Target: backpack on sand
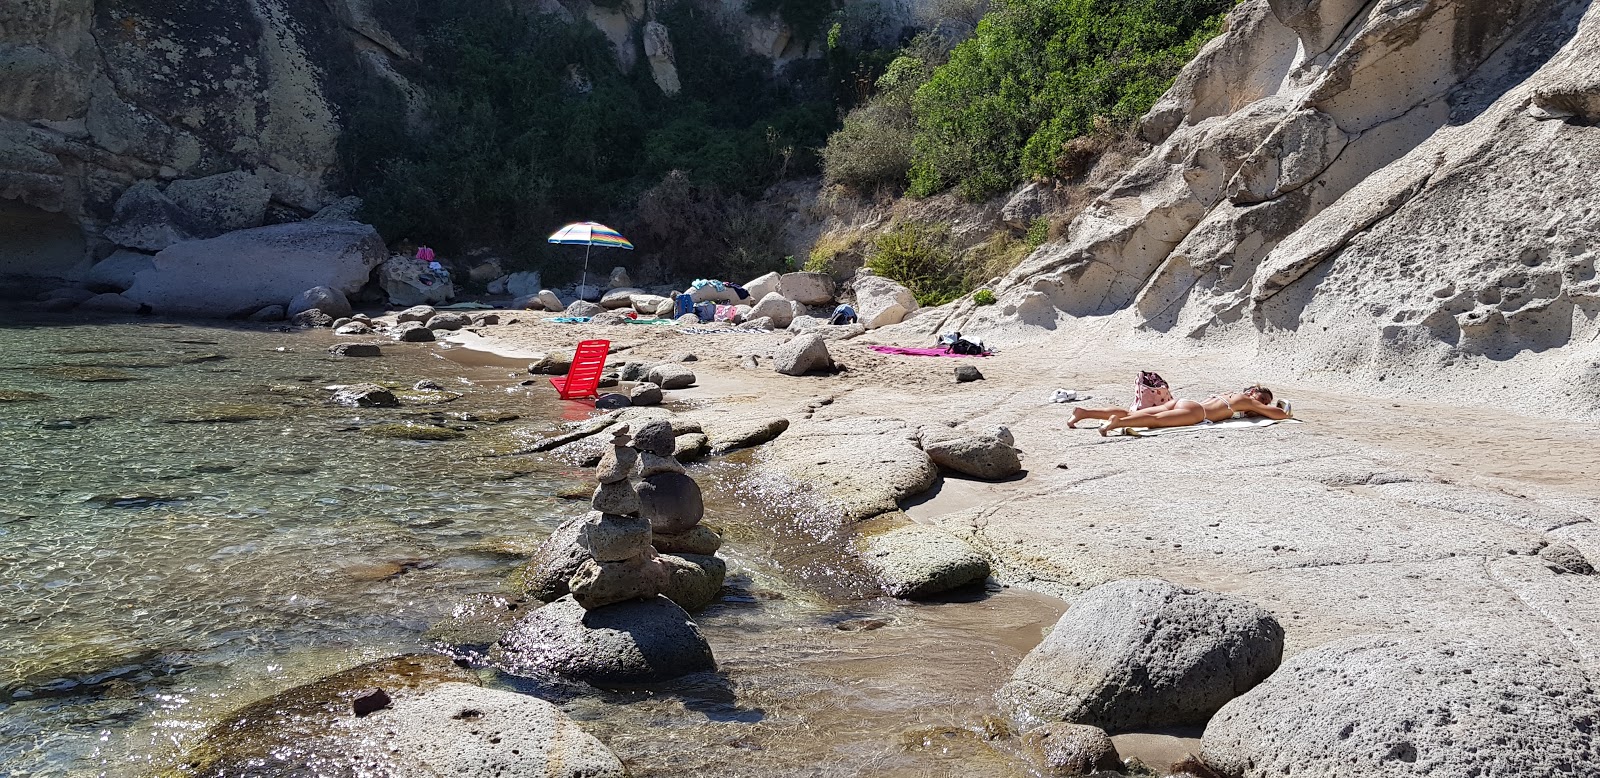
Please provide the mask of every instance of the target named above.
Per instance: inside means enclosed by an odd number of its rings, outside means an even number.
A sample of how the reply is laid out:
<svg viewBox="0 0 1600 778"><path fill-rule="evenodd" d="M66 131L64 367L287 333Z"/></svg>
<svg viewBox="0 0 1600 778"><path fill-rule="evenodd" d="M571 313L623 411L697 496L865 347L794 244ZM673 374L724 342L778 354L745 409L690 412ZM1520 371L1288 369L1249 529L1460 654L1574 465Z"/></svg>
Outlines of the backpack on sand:
<svg viewBox="0 0 1600 778"><path fill-rule="evenodd" d="M1166 382L1156 373L1148 371L1141 371L1136 381L1135 400L1131 410L1140 410L1170 402L1173 398Z"/></svg>

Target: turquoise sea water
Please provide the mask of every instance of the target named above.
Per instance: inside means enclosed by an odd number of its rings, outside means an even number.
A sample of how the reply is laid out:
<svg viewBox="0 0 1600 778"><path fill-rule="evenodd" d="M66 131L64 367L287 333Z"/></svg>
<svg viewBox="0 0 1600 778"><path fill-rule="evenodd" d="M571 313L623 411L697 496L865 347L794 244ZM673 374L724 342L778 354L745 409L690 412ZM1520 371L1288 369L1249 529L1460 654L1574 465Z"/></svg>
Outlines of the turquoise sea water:
<svg viewBox="0 0 1600 778"><path fill-rule="evenodd" d="M166 764L212 720L245 703L366 660L427 648L422 633L472 593L497 591L522 554L585 505L551 496L585 477L553 458L483 456L513 449L560 421L586 414L507 365L481 365L434 344L386 344L382 359L338 359L325 353L333 335L134 320L86 323L0 321L0 397L0 438L5 460L0 519L0 760L13 775L136 776ZM564 707L622 755L635 775L670 775L710 768L727 775L1008 774L1015 760L984 739L994 711L989 695L1060 609L1037 598L1010 593L976 602L911 607L887 601L832 602L785 578L781 550L805 529L740 500L742 470L736 464L700 467L714 521L729 528L730 586L722 603L697 616L723 667L723 684L665 694L594 694L563 700ZM332 406L328 386L364 381L407 386L432 378L455 395L411 395L398 410ZM458 439L420 442L373 435L384 424L409 424L461 433Z"/></svg>

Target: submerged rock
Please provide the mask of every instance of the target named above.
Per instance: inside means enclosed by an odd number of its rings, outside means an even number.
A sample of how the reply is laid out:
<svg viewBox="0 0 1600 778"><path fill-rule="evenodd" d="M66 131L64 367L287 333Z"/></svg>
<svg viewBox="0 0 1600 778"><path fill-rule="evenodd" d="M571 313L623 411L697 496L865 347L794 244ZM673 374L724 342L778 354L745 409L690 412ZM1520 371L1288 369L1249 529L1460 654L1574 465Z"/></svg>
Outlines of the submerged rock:
<svg viewBox="0 0 1600 778"><path fill-rule="evenodd" d="M424 441L441 441L461 439L466 436L462 432L439 426L405 423L379 424L366 427L362 431L367 434L385 438Z"/></svg>
<svg viewBox="0 0 1600 778"><path fill-rule="evenodd" d="M381 357L382 353L379 345L374 343L340 343L329 347L328 352L332 355L342 357Z"/></svg>
<svg viewBox="0 0 1600 778"><path fill-rule="evenodd" d="M1023 745L1028 756L1048 776L1065 778L1069 776L1090 776L1102 772L1121 773L1123 765L1122 759L1111 739L1105 731L1093 726L1059 723L1051 723L1031 730L1023 735Z"/></svg>
<svg viewBox="0 0 1600 778"><path fill-rule="evenodd" d="M1546 658L1512 646L1492 646L1462 637L1431 635L1383 635L1342 639L1297 655L1255 689L1225 705L1210 721L1203 736L1203 760L1229 778L1264 778L1288 775L1336 775L1342 778L1390 778L1401 775L1549 777L1591 775L1600 757L1593 731L1600 718L1600 698L1577 660Z"/></svg>
<svg viewBox="0 0 1600 778"><path fill-rule="evenodd" d="M999 692L1000 698L1026 719L1090 724L1115 732L1203 723L1224 704L1258 684L1278 667L1284 644L1284 631L1272 614L1241 598L1178 586L1159 580L1122 580L1094 587L1077 600L1040 645L1028 654Z"/></svg>
<svg viewBox="0 0 1600 778"><path fill-rule="evenodd" d="M662 596L646 600L624 602L596 610L586 610L570 597L561 598L522 617L501 640L497 663L511 674L533 676L551 675L596 685L653 683L673 679L692 673L717 669L709 645L683 608Z"/></svg>
<svg viewBox="0 0 1600 778"><path fill-rule="evenodd" d="M380 385L374 384L356 384L341 388L333 394L332 401L336 404L357 407L395 407L399 405L399 401L392 391Z"/></svg>

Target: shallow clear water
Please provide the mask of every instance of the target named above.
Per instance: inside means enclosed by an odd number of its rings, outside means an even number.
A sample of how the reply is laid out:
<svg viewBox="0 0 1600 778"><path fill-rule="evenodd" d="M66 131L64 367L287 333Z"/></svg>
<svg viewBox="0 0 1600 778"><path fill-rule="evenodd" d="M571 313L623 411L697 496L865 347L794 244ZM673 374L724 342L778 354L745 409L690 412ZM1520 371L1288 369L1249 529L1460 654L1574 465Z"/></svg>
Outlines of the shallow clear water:
<svg viewBox="0 0 1600 778"><path fill-rule="evenodd" d="M0 762L18 775L137 775L164 764L216 717L244 703L369 659L425 648L421 633L469 593L497 591L522 554L584 505L550 496L583 475L550 458L482 456L512 449L575 411L508 366L453 359L440 345L391 344L380 359L337 359L325 354L332 335L144 322L83 324L0 322L0 390L42 393L46 398L0 404L0 441L6 453L0 515ZM740 502L743 466L719 463L696 472L708 489L708 520L729 530L730 583L724 600L697 617L721 664L721 674L650 694L600 693L565 699L562 705L625 758L635 775L670 775L705 766L735 775L1008 774L1018 763L996 731L990 694L1061 609L1053 601L1009 591L974 602L908 606L881 600L832 603L792 571L785 550L818 547L817 529ZM449 403L378 410L331 406L327 386L367 381L406 386L426 377L463 396ZM455 429L461 439L422 442L375 436L369 427L399 422Z"/></svg>

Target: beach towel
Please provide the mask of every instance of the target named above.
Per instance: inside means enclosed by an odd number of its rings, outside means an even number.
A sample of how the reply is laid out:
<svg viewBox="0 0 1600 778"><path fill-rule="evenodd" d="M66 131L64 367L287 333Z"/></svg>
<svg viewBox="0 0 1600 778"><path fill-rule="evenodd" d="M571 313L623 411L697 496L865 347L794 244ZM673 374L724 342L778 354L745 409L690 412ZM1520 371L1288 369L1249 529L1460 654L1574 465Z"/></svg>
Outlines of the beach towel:
<svg viewBox="0 0 1600 778"><path fill-rule="evenodd" d="M1254 429L1289 423L1298 424L1302 421L1293 418L1280 420L1269 419L1262 417L1247 417L1180 427L1154 428L1122 428L1111 433L1137 437L1150 437L1162 435L1197 432Z"/></svg>
<svg viewBox="0 0 1600 778"><path fill-rule="evenodd" d="M628 318L621 320L621 324L656 325L674 325L676 320L668 318L641 318Z"/></svg>
<svg viewBox="0 0 1600 778"><path fill-rule="evenodd" d="M875 345L868 348L879 353L908 356L948 357L990 356L989 352L978 354L960 354L950 352L943 348L914 348L891 346Z"/></svg>
<svg viewBox="0 0 1600 778"><path fill-rule="evenodd" d="M556 317L548 319L545 321L557 323L588 323L591 319L591 317L564 317Z"/></svg>

